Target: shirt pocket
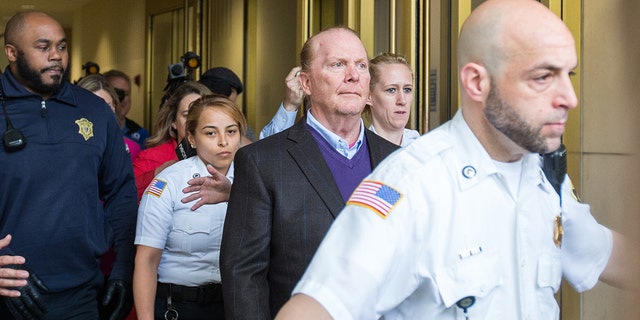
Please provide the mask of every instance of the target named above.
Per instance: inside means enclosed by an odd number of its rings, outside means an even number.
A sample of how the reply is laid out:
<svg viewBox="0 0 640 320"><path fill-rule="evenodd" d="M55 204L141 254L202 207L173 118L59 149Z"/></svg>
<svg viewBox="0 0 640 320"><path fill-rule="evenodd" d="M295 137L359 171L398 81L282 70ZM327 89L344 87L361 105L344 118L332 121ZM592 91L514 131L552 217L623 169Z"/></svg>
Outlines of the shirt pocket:
<svg viewBox="0 0 640 320"><path fill-rule="evenodd" d="M556 301L554 295L558 290L561 284L562 276L562 267L560 254L544 253L540 255L538 260L537 281L538 286L537 295L539 310L540 314L547 314L551 315L555 314L557 319L559 316L559 309Z"/></svg>
<svg viewBox="0 0 640 320"><path fill-rule="evenodd" d="M554 294L558 290L561 283L562 275L562 268L560 255L547 254L543 254L539 257L538 264L538 274L537 279L539 287L542 288L548 287L553 290Z"/></svg>
<svg viewBox="0 0 640 320"><path fill-rule="evenodd" d="M212 230L211 225L211 220L209 216L197 214L176 214L173 218L173 228L170 237L171 237L170 241L173 241L175 247L179 250L186 253L205 252L211 249L211 245L210 234Z"/></svg>
<svg viewBox="0 0 640 320"><path fill-rule="evenodd" d="M476 301L474 307L476 311L480 305L491 305L491 303L482 303L490 299L490 294L494 289L502 284L501 267L497 255L486 252L463 259L457 260L453 265L447 266L438 271L434 276L444 305L448 308L453 306L462 299L470 296L475 297Z"/></svg>

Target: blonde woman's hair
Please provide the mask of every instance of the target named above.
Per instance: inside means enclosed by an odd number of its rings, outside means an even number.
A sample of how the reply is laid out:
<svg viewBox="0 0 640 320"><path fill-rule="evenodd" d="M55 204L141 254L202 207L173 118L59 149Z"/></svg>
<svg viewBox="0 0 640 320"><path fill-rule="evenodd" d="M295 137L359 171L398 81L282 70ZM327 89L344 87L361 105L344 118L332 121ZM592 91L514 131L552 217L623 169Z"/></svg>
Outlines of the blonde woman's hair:
<svg viewBox="0 0 640 320"><path fill-rule="evenodd" d="M120 104L118 96L115 90L112 85L108 82L107 78L100 74L96 73L96 74L87 75L78 81L77 85L85 89L94 93L100 90L104 90L111 96L112 102L114 105L115 112L118 113Z"/></svg>

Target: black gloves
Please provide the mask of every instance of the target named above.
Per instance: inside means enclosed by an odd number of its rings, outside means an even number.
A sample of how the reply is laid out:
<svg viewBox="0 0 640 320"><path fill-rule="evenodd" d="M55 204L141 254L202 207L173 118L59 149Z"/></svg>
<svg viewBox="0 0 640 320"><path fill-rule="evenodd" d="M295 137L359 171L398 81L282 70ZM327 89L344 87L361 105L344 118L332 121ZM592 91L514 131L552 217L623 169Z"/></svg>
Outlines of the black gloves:
<svg viewBox="0 0 640 320"><path fill-rule="evenodd" d="M131 285L130 285L123 280L115 279L110 279L107 283L103 296L102 303L100 310L100 319L117 320L124 320L130 313L133 306L133 294Z"/></svg>
<svg viewBox="0 0 640 320"><path fill-rule="evenodd" d="M49 290L40 279L32 272L28 270L22 265L6 265L5 268L10 268L29 271L29 275L26 286L18 287L14 289L20 291L21 296L15 298L1 297L15 320L36 320L43 319L47 311L46 306L40 294ZM133 306L133 294L131 286L123 280L113 279L107 282L102 299L100 314L100 319L117 320L124 320L130 313Z"/></svg>
<svg viewBox="0 0 640 320"><path fill-rule="evenodd" d="M43 319L47 311L46 305L45 304L41 297L41 292L46 292L48 289L40 279L32 272L26 269L24 265L7 265L3 267L21 270L27 270L29 274L26 285L21 287L16 287L15 290L20 291L21 295L22 296L13 298L5 297L3 299L8 309L16 320L27 319Z"/></svg>

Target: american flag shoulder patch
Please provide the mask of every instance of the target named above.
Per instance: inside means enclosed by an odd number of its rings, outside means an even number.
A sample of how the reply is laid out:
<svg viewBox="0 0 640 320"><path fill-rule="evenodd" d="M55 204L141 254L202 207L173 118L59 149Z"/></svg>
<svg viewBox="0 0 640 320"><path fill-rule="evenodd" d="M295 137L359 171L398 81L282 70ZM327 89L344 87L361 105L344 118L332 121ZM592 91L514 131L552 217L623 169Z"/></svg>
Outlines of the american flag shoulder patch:
<svg viewBox="0 0 640 320"><path fill-rule="evenodd" d="M355 190L347 202L347 205L356 205L368 208L372 210L382 218L386 218L401 199L403 195L393 188L381 182L370 180L364 180Z"/></svg>
<svg viewBox="0 0 640 320"><path fill-rule="evenodd" d="M167 185L167 182L164 180L156 178L154 178L145 191L146 194L149 194L158 197L160 197Z"/></svg>

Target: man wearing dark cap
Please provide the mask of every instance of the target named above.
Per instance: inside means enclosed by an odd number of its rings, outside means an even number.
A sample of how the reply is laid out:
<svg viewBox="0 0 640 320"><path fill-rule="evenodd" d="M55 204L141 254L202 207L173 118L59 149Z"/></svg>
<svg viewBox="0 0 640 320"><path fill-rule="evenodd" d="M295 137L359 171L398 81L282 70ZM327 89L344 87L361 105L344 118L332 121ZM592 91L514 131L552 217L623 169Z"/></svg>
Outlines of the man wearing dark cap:
<svg viewBox="0 0 640 320"><path fill-rule="evenodd" d="M241 81L235 73L229 69L224 67L216 67L206 71L201 77L199 82L207 86L215 93L221 94L229 97L230 100L235 101L238 95L242 93L243 89L243 86Z"/></svg>
<svg viewBox="0 0 640 320"><path fill-rule="evenodd" d="M214 93L228 96L229 99L235 103L238 95L242 93L243 89L243 84L236 74L231 70L225 67L216 67L208 70L202 75L199 81L210 89ZM247 126L247 131L245 135L251 142L255 141L255 131L251 126Z"/></svg>

